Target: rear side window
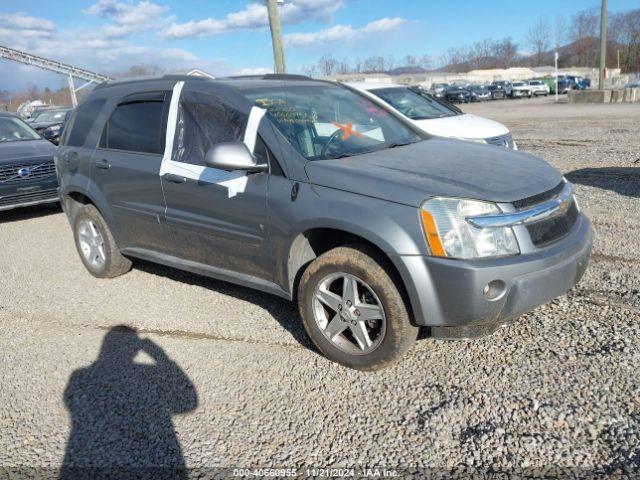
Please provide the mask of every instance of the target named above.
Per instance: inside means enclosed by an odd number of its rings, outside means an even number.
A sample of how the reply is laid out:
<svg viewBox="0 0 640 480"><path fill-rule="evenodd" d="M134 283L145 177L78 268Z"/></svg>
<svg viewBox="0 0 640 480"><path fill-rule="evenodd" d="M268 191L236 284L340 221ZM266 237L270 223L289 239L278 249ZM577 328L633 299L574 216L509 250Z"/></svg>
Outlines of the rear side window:
<svg viewBox="0 0 640 480"><path fill-rule="evenodd" d="M79 106L74 112L69 124L65 129L64 137L61 141L62 145L77 147L83 146L90 131L94 124L97 117L105 104L105 100L101 99L97 99L88 101Z"/></svg>
<svg viewBox="0 0 640 480"><path fill-rule="evenodd" d="M103 148L143 153L162 154L164 150L165 134L163 126L164 109L165 105L163 101L136 101L118 104L104 129L100 145Z"/></svg>

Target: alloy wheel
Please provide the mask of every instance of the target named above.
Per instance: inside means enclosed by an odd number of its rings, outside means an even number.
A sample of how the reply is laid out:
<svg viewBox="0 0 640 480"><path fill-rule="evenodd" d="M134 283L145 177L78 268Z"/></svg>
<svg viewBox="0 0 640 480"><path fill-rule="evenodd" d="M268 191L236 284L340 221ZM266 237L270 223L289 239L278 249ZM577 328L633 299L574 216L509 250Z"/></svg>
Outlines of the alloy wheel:
<svg viewBox="0 0 640 480"><path fill-rule="evenodd" d="M313 305L314 318L318 326L325 336L338 348L346 353L360 355L371 353L378 347L384 338L386 331L386 319L384 309L380 300L371 287L361 279L353 275L341 272L329 275L319 282L314 292Z"/></svg>
<svg viewBox="0 0 640 480"><path fill-rule="evenodd" d="M78 226L78 238L81 251L86 261L95 269L99 270L105 265L106 259L104 240L100 232L93 221L89 219L82 219Z"/></svg>

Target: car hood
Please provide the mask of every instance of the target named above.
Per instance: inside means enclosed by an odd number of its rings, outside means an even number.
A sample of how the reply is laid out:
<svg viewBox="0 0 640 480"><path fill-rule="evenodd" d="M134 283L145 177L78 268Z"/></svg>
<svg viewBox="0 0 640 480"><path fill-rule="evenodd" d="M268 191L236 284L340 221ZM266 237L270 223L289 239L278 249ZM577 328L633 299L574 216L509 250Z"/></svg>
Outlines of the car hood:
<svg viewBox="0 0 640 480"><path fill-rule="evenodd" d="M16 142L0 142L0 164L4 164L13 162L17 160L36 160L52 158L55 153L55 147L51 142L44 140L14 141Z"/></svg>
<svg viewBox="0 0 640 480"><path fill-rule="evenodd" d="M471 114L463 114L449 117L413 121L418 127L433 135L445 137L480 138L489 138L507 134L509 131L505 126L495 121L491 120Z"/></svg>
<svg viewBox="0 0 640 480"><path fill-rule="evenodd" d="M563 176L547 163L532 155L503 148L435 137L434 138L410 145L342 159L313 161L307 163L306 170L310 183L417 207L427 198L433 196L444 196L475 199L497 202L512 202L550 190L561 182Z"/></svg>

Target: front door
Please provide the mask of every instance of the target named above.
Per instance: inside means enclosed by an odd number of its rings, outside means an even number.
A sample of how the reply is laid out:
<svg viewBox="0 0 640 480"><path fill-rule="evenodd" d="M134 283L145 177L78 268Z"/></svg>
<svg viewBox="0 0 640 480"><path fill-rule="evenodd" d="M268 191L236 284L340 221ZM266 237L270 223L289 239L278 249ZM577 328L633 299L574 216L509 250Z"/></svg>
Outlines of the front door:
<svg viewBox="0 0 640 480"><path fill-rule="evenodd" d="M220 142L243 141L249 121L249 113L241 113L227 101L234 92L216 91L216 89L231 90L221 86L210 86L208 91L193 90L187 85L175 89L170 118L175 114L175 140L170 160L165 157L162 175L162 183L166 204L166 221L169 228L174 255L183 259L268 280L273 278L272 268L265 250L265 243L267 236L267 191L269 179L269 173L230 172L206 167L204 161L205 155L209 148Z"/></svg>

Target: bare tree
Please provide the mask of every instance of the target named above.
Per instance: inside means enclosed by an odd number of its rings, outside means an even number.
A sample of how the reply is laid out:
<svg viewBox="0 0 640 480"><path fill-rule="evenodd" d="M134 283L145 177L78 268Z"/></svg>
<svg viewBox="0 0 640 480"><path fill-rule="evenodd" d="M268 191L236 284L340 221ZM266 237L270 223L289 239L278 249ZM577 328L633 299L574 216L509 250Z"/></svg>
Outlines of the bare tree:
<svg viewBox="0 0 640 480"><path fill-rule="evenodd" d="M342 60L338 62L336 69L338 74L344 75L345 74L351 73L352 70L349 62L348 58L343 58Z"/></svg>
<svg viewBox="0 0 640 480"><path fill-rule="evenodd" d="M595 66L598 53L598 39L599 12L597 8L580 11L573 16L570 31L570 37L572 41L572 56L571 63L581 66Z"/></svg>
<svg viewBox="0 0 640 480"><path fill-rule="evenodd" d="M363 63L363 70L366 72L383 72L385 69L385 61L384 57L380 56L372 56L365 59Z"/></svg>
<svg viewBox="0 0 640 480"><path fill-rule="evenodd" d="M553 38L554 36L554 42L556 50L559 50L560 48L565 42L567 38L567 27L565 17L561 15L558 15L555 20L554 31Z"/></svg>
<svg viewBox="0 0 640 480"><path fill-rule="evenodd" d="M463 49L455 48L449 48L443 56L442 64L449 69L454 73L461 71L461 67L466 59L466 55Z"/></svg>
<svg viewBox="0 0 640 480"><path fill-rule="evenodd" d="M420 57L418 62L420 67L424 68L425 70L429 70L433 68L433 61L430 55L425 54Z"/></svg>
<svg viewBox="0 0 640 480"><path fill-rule="evenodd" d="M505 69L514 66L518 58L518 47L509 36L495 43L494 46L493 55L496 60L495 67Z"/></svg>
<svg viewBox="0 0 640 480"><path fill-rule="evenodd" d="M356 58L352 71L356 73L361 73L363 70L363 65L362 60L358 57L359 58Z"/></svg>
<svg viewBox="0 0 640 480"><path fill-rule="evenodd" d="M534 53L534 66L541 66L544 62L544 58L550 47L551 35L551 29L548 21L546 17L541 17L529 30L527 36L527 40Z"/></svg>
<svg viewBox="0 0 640 480"><path fill-rule="evenodd" d="M166 71L157 65L136 64L130 67L129 69L113 74L116 78L124 78L147 77L158 76L164 74Z"/></svg>
<svg viewBox="0 0 640 480"><path fill-rule="evenodd" d="M418 62L416 55L410 54L409 54L405 56L401 62L402 66L409 67L413 67L417 66Z"/></svg>
<svg viewBox="0 0 640 480"><path fill-rule="evenodd" d="M389 71L394 69L397 63L395 56L391 54L389 54L385 59L383 71Z"/></svg>
<svg viewBox="0 0 640 480"><path fill-rule="evenodd" d="M336 71L338 65L338 61L329 54L325 54L317 61L318 70L319 74L323 76L330 76L337 72Z"/></svg>
<svg viewBox="0 0 640 480"><path fill-rule="evenodd" d="M607 56L617 65L618 50L620 55L620 66L623 72L630 73L635 73L640 72L640 9L635 9L628 12L616 14L611 17L611 25L608 30L610 33L612 42L616 51Z"/></svg>
<svg viewBox="0 0 640 480"><path fill-rule="evenodd" d="M465 61L469 62L471 67L476 69L489 68L494 67L495 60L492 55L495 43L492 39L484 39L484 40L476 42L468 49L468 54L469 58Z"/></svg>

